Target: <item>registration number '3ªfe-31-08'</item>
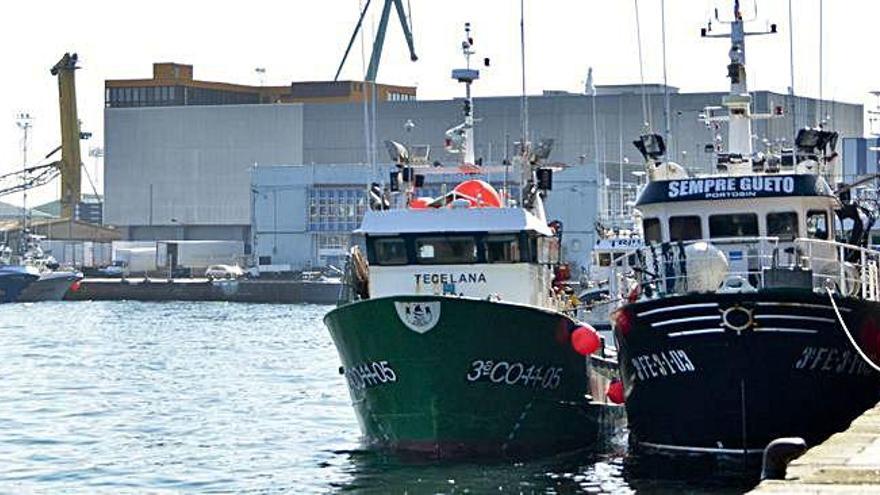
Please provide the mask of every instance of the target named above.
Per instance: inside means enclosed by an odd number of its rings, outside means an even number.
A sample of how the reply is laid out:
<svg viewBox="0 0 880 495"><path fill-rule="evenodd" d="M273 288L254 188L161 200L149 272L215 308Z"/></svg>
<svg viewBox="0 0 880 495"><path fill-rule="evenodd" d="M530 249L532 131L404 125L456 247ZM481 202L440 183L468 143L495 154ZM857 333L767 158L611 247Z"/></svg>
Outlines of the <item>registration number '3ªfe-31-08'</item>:
<svg viewBox="0 0 880 495"><path fill-rule="evenodd" d="M469 382L486 381L497 384L554 390L560 386L563 373L563 367L543 366L530 365L518 362L483 360L474 360L466 377Z"/></svg>

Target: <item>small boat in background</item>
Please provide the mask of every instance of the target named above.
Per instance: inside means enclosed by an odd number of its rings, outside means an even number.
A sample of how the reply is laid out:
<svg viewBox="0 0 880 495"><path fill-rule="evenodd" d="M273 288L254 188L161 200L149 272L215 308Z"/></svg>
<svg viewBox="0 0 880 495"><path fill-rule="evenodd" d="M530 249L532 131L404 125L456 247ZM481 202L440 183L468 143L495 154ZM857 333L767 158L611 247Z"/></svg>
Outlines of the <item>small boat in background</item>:
<svg viewBox="0 0 880 495"><path fill-rule="evenodd" d="M8 246L0 246L0 302L20 302L61 301L70 290L76 290L83 277L81 272L70 270L59 270L59 266L53 257L45 255L40 246L40 238L25 231L22 241L17 244L22 248L15 250Z"/></svg>

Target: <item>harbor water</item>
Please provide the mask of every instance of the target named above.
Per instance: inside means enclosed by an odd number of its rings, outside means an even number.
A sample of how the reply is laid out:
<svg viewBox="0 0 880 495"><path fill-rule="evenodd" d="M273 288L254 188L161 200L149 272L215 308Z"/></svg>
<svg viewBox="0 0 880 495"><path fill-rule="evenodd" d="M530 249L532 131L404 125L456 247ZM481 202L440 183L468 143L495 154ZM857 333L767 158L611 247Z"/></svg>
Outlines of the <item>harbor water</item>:
<svg viewBox="0 0 880 495"><path fill-rule="evenodd" d="M343 377L339 375L337 353L321 320L328 306L266 305L219 303L64 302L0 305L0 493L238 492L469 493L545 493L661 491L740 491L753 481L731 483L691 472L660 481L656 472L646 473L626 457L624 439L608 452L580 452L528 461L438 462L400 458L364 450L359 443L359 431Z"/></svg>

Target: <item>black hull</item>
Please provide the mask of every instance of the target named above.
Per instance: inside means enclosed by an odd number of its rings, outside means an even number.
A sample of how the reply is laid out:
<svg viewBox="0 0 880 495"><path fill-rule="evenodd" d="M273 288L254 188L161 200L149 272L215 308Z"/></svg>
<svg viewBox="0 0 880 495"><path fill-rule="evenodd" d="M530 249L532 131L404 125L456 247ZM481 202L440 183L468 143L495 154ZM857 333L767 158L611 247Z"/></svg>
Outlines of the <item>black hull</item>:
<svg viewBox="0 0 880 495"><path fill-rule="evenodd" d="M685 295L629 304L625 310L631 325L626 335L618 328L621 372L626 391L626 405L632 445L643 452L726 454L759 454L772 439L789 436L802 437L812 446L845 427L857 416L880 400L880 376L859 357L839 323L827 295L801 290L764 290L754 293ZM880 339L875 321L880 320L880 304L845 298L836 300L848 327L863 350L877 361ZM722 312L734 307L743 308L734 310L725 317Z"/></svg>

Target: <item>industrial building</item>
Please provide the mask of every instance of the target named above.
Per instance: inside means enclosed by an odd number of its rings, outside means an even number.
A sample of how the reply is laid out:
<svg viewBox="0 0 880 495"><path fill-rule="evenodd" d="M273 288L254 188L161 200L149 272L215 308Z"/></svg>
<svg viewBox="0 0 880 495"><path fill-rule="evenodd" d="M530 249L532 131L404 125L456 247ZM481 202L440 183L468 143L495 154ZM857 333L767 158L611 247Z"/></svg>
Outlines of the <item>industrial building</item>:
<svg viewBox="0 0 880 495"><path fill-rule="evenodd" d="M374 135L379 145L369 148L362 101L352 81L346 102L323 98L293 100L298 82L284 87L287 95L280 98L273 88L245 87L257 96L246 102L224 103L221 97L210 102L179 97L180 89L175 90L175 103L155 103L156 90L146 99L126 96L126 88L177 87L186 91L197 87L189 66L157 64L153 80L107 81L107 105L105 109L105 223L115 225L127 240L203 239L244 241L249 254L255 236L250 229L256 215L252 203L251 169L279 165L305 165L314 172L313 182L306 183L293 172L289 181L304 184L303 199L328 185L344 183L348 188L362 187L370 177L381 179L391 165L380 143L387 139L431 147L430 161L452 166L458 159L444 151L444 131L460 123L462 99L416 101L414 87L405 99L389 89L377 98ZM596 87L595 96L555 91L528 97L531 137L554 139L550 163L582 166L608 178L610 189L639 180L631 173L642 169L640 156L630 142L645 130L642 103L644 91L653 130L663 133L668 120L668 156L694 172L706 171L712 164L714 136L727 130L707 128L698 118L707 106L718 106L726 93L681 93L675 87L626 85ZM488 165L496 165L511 157L521 134L519 96L476 98L476 154ZM756 149L790 144L796 128L813 124L817 100L757 90L753 95L755 113L784 113L778 118L754 122ZM830 116L830 125L843 136L863 135L863 106L825 101L823 106ZM279 201L275 215L308 229L305 199ZM327 232L318 231L296 250L310 253L313 265L319 263L321 249L330 249L331 242L314 244ZM584 189L576 201L585 216L597 211L597 189ZM345 181L322 175L321 169L332 166L344 171ZM608 207L620 211L626 195L610 194ZM669 92L670 112L664 112L663 93ZM378 164L376 175L368 165L372 155ZM255 187L262 184L257 173ZM175 80L175 66L181 67Z"/></svg>
<svg viewBox="0 0 880 495"><path fill-rule="evenodd" d="M373 88L359 81L340 81L294 82L287 86L257 86L205 81L194 79L194 70L192 65L174 63L154 63L152 79L105 80L105 106L111 108L253 104L274 103L336 103L359 102L369 99ZM376 84L377 99L384 101L407 101L416 99L416 87Z"/></svg>

